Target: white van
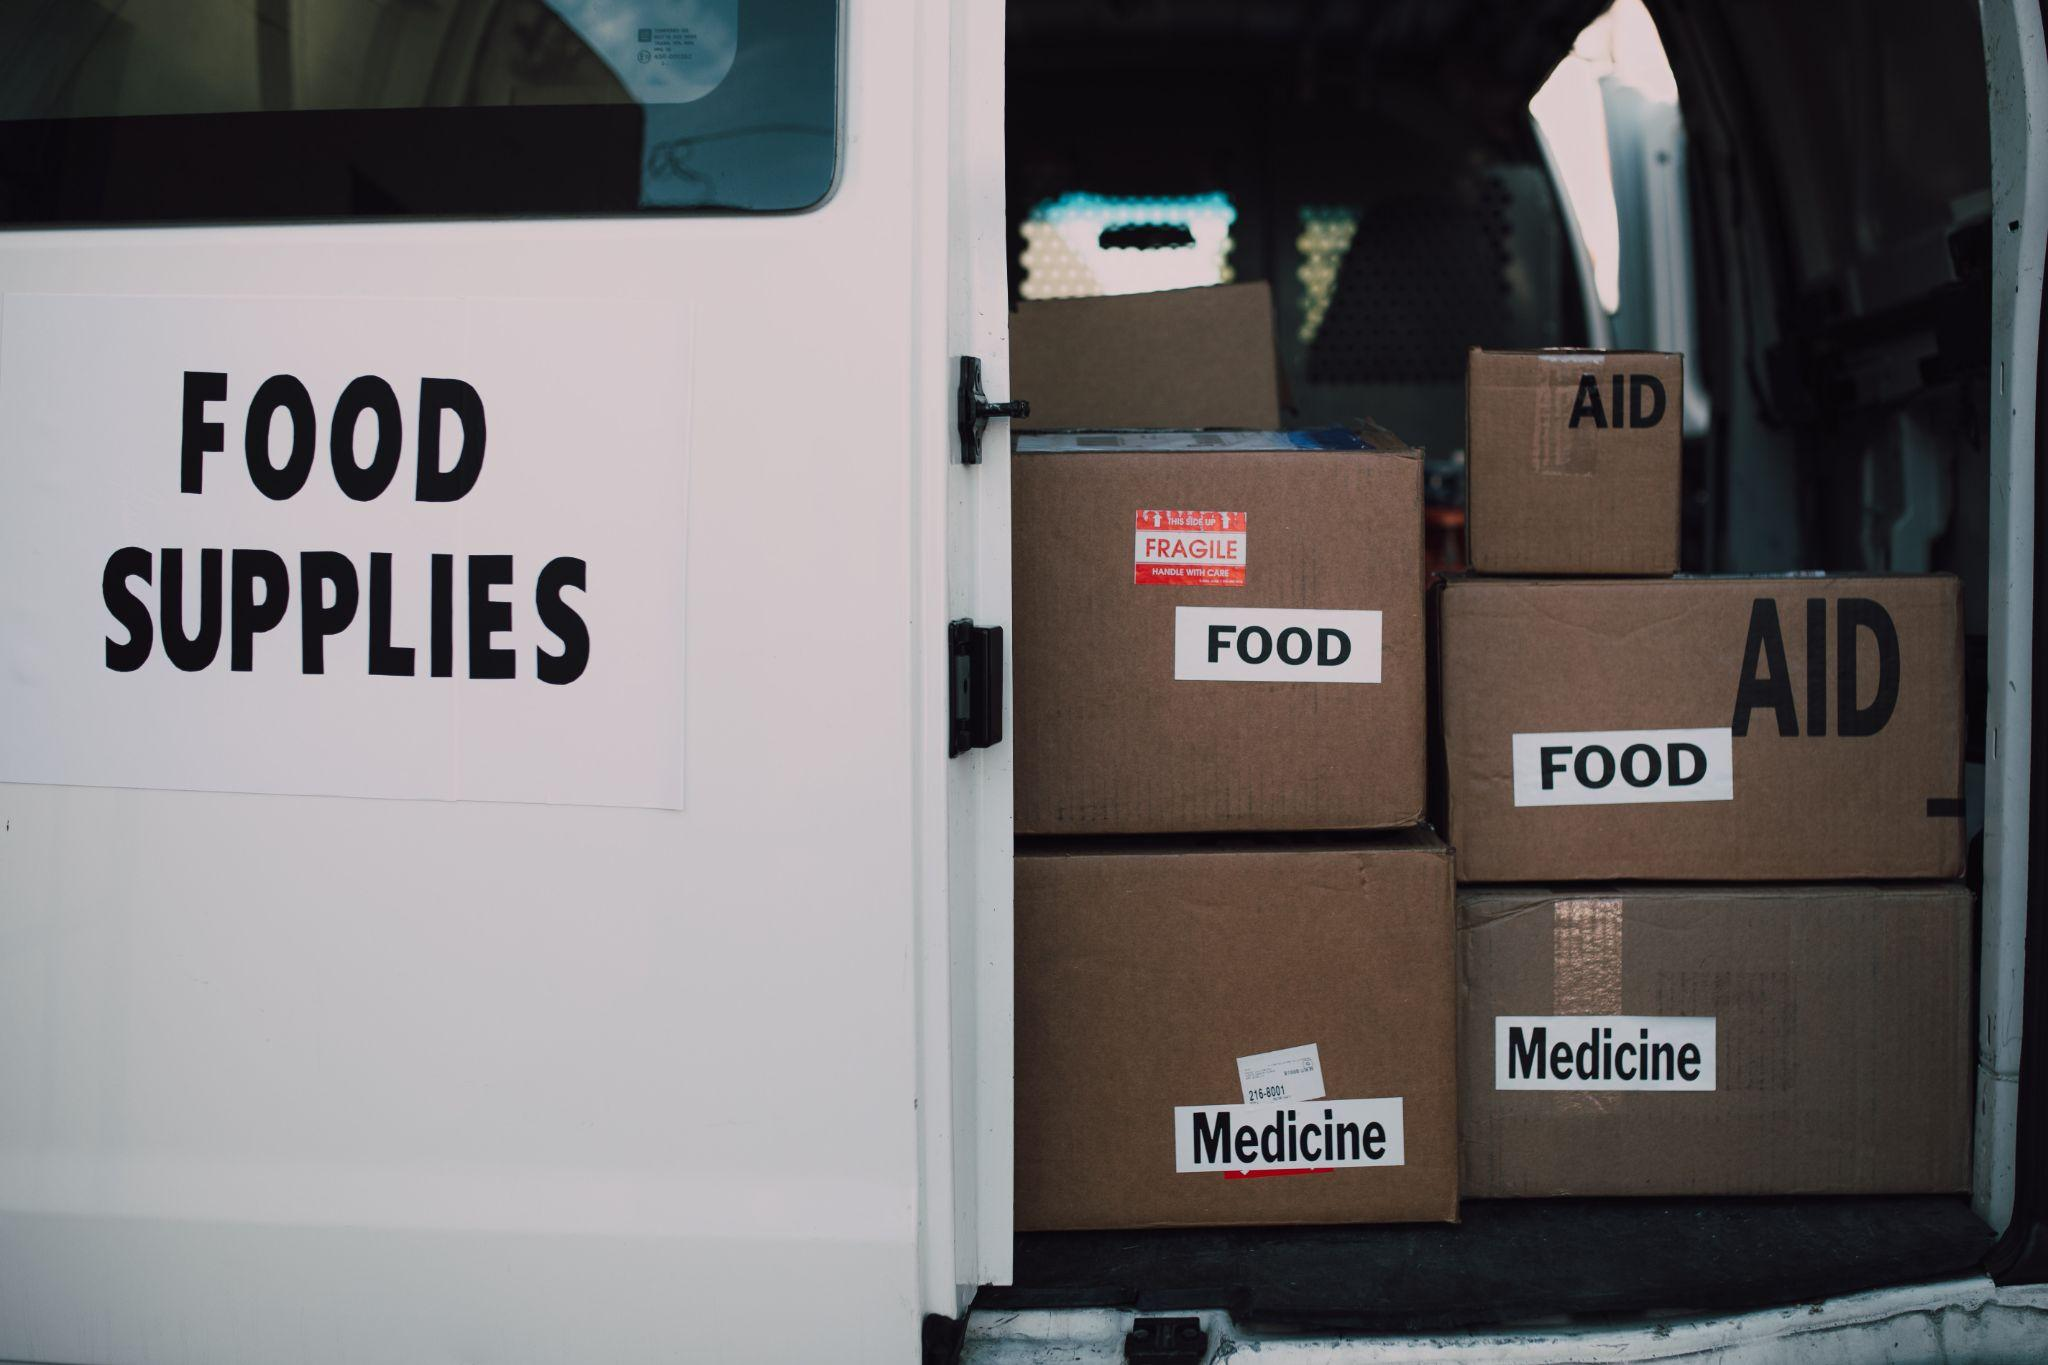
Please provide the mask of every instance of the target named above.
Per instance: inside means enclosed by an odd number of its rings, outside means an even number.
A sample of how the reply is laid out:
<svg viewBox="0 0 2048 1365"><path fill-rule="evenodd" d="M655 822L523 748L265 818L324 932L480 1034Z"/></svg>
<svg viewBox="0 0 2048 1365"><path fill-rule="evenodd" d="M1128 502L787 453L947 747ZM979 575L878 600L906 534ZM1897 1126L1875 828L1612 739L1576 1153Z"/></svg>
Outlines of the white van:
<svg viewBox="0 0 2048 1365"><path fill-rule="evenodd" d="M0 1359L51 1362L1134 1360L1664 1357L2013 1359L2039 1353L2048 1322L2048 1071L2021 1072L2021 1037L2042 1045L2041 949L2031 955L2036 416L2048 202L2048 52L2034 2L1649 4L1677 95L1611 80L1580 128L1607 150L1590 174L1528 108L1605 0L15 0L0 9ZM1010 605L1008 315L1019 298L1265 278L1298 420L1371 413L1435 453L1460 446L1463 346L1581 343L1688 351L1688 569L1953 569L1978 653L1970 825L1983 836L1975 1186L1970 1198L1592 1202L1469 1212L1464 1227L1030 1235L1012 1232L1011 781L1002 636Z"/></svg>

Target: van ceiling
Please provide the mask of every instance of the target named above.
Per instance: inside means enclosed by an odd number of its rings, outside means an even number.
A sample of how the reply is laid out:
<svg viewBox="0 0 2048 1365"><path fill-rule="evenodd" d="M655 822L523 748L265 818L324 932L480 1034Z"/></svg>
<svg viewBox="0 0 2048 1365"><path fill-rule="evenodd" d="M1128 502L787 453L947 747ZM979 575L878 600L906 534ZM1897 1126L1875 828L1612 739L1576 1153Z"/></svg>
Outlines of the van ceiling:
<svg viewBox="0 0 2048 1365"><path fill-rule="evenodd" d="M1143 43L1148 55L1183 42L1248 59L1262 66L1270 56L1342 67L1361 77L1465 70L1474 85L1496 90L1524 105L1587 23L1607 7L1608 0L1525 0L1510 6L1491 0L1010 0L1009 32L1012 49L1053 43L1096 44L1108 60L1128 59L1130 43Z"/></svg>

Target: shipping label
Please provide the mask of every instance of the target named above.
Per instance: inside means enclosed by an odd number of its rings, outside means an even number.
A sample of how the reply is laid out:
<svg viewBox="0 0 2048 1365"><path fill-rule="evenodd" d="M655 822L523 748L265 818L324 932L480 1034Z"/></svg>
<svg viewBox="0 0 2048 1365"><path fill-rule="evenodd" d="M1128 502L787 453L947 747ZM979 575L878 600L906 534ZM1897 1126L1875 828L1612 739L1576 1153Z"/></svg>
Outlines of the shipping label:
<svg viewBox="0 0 2048 1365"><path fill-rule="evenodd" d="M1381 681L1382 613L1376 610L1334 610L1181 607L1176 607L1175 680L1376 684Z"/></svg>
<svg viewBox="0 0 2048 1365"><path fill-rule="evenodd" d="M1247 520L1245 512L1139 509L1135 516L1134 551L1134 581L1136 585L1220 586L1243 587L1246 581Z"/></svg>
<svg viewBox="0 0 2048 1365"><path fill-rule="evenodd" d="M1317 1045L1313 1043L1239 1058L1237 1062L1245 1104L1290 1103L1324 1098L1326 1093Z"/></svg>
<svg viewBox="0 0 2048 1365"><path fill-rule="evenodd" d="M1563 1016L1496 1016L1494 1033L1496 1090L1604 1091L1715 1091L1716 1087L1716 1019L1712 1017L1567 1015Z"/></svg>
<svg viewBox="0 0 2048 1365"><path fill-rule="evenodd" d="M1717 801L1734 799L1731 729L1726 727L1576 732L1517 733L1512 736L1513 793L1516 807Z"/></svg>
<svg viewBox="0 0 2048 1365"><path fill-rule="evenodd" d="M1176 1173L1254 1173L1404 1165L1403 1099L1394 1097L1322 1101L1285 1105L1259 1104L1178 1107L1174 1110Z"/></svg>

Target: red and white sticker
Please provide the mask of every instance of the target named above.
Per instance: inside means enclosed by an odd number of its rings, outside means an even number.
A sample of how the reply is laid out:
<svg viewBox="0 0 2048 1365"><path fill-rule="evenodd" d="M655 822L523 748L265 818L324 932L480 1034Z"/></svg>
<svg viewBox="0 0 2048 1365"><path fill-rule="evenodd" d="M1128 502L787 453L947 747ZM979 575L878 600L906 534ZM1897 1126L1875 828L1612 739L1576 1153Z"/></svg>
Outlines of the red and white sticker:
<svg viewBox="0 0 2048 1365"><path fill-rule="evenodd" d="M1135 514L1134 581L1137 585L1158 584L1185 586L1245 586L1246 556L1246 513L1142 508Z"/></svg>

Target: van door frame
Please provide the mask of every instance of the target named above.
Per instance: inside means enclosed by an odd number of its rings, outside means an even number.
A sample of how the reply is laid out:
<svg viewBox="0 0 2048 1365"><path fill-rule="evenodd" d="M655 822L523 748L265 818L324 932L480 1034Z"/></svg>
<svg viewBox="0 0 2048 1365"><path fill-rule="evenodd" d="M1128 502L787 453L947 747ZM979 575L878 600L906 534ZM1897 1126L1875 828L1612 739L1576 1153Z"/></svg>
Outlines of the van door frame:
<svg viewBox="0 0 2048 1365"><path fill-rule="evenodd" d="M1988 700L1986 726L1986 803L1978 1026L1977 1119L1973 1160L1973 1208L1995 1231L2004 1232L2012 1220L2015 1200L2022 1012L2028 903L2035 589L2036 423L2044 274L2048 259L2048 55L2039 0L1987 0L1980 8L1989 89L1992 166L1992 286Z"/></svg>
<svg viewBox="0 0 2048 1365"><path fill-rule="evenodd" d="M917 196L916 415L917 618L919 714L915 817L918 872L921 1297L925 1314L962 1315L980 1284L1010 1282L1013 1256L1012 754L1008 650L1002 655L1002 741L948 757L950 670L945 624L963 618L1010 633L1010 434L1005 420L990 423L976 466L962 463L952 420L960 356L980 357L986 391L996 399L1010 396L1005 201L1005 5L978 0L926 0L918 24Z"/></svg>

